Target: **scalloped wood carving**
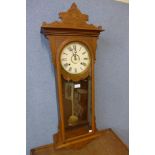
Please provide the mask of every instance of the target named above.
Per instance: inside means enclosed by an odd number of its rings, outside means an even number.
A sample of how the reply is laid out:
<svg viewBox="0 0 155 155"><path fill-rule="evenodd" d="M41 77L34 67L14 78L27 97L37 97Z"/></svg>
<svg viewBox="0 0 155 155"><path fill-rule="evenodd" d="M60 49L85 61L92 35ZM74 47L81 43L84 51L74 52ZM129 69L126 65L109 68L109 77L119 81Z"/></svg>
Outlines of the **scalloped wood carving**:
<svg viewBox="0 0 155 155"><path fill-rule="evenodd" d="M50 23L43 22L42 28L62 28L79 29L96 30L103 31L101 26L98 26L98 27L92 24L89 24L87 23L88 19L88 15L81 13L81 12L77 6L76 3L73 3L69 9L65 12L61 12L59 13L59 17L61 20L62 21L57 21Z"/></svg>

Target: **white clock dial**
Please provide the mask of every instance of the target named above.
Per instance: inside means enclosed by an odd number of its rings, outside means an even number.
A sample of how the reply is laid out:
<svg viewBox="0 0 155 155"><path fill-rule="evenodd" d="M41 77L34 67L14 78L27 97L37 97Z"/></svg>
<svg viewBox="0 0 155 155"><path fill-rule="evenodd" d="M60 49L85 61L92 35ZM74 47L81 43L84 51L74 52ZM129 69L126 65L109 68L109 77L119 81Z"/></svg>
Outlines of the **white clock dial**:
<svg viewBox="0 0 155 155"><path fill-rule="evenodd" d="M68 44L63 48L63 49L61 53L60 60L62 66L65 71L71 74L78 74L83 72L86 71L90 63L90 57L89 52L86 46L85 45L78 42L72 42Z"/></svg>

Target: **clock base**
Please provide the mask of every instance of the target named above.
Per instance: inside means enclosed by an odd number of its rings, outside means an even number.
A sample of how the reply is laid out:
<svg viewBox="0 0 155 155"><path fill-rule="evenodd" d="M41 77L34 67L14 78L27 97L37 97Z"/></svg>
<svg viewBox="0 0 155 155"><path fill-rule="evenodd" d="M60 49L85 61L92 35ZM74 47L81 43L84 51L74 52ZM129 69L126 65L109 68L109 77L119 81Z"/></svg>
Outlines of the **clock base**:
<svg viewBox="0 0 155 155"><path fill-rule="evenodd" d="M33 148L31 151L31 155L67 155L65 154L72 155L79 155L77 154L84 155L122 155L129 155L129 151L128 148L120 139L111 129L107 129L105 130L99 131L98 130L96 134L99 135L91 139L91 142L86 145L83 146L86 146L80 149L57 149L57 151L54 147L54 144L50 144L42 146L37 148ZM80 141L78 142L81 143L82 141ZM85 140L86 141L89 139ZM84 141L83 139L83 143Z"/></svg>
<svg viewBox="0 0 155 155"><path fill-rule="evenodd" d="M93 134L90 134L92 133L82 135L74 138L72 138L65 140L64 144L60 138L59 133L55 134L53 137L54 143L53 145L55 149L69 148L72 149L80 149L90 142L91 141L96 138L101 136L103 133L102 131L98 131Z"/></svg>
<svg viewBox="0 0 155 155"><path fill-rule="evenodd" d="M77 128L72 128L71 130L67 130L65 133L66 140L62 140L61 133L57 132L59 133L54 134L53 139L54 143L54 147L55 149L68 148L80 148L87 144L88 143L93 139L95 139L95 138L100 136L101 132L97 131L96 130L93 134L92 130L91 132L88 132L89 129L88 128L86 124L85 126Z"/></svg>

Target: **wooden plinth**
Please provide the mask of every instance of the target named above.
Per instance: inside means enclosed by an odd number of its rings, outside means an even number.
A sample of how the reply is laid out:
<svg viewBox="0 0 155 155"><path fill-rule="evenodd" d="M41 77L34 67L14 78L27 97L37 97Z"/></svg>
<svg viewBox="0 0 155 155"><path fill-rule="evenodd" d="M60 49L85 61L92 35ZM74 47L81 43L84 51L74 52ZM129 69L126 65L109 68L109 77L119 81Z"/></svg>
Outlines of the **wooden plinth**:
<svg viewBox="0 0 155 155"><path fill-rule="evenodd" d="M53 146L53 144L51 144L35 148L31 150L31 155L128 155L129 153L128 148L119 138L111 129L105 129L107 130L98 131L101 133L100 136L94 139L86 145L80 149L63 149L55 150Z"/></svg>

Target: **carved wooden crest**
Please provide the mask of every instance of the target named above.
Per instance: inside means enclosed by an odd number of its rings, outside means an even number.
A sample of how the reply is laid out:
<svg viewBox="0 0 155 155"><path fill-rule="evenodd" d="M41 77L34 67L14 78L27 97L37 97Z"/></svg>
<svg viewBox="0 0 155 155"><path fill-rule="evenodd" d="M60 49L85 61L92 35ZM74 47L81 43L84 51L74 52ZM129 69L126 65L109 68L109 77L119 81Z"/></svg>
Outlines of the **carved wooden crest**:
<svg viewBox="0 0 155 155"><path fill-rule="evenodd" d="M92 24L89 24L87 23L88 19L88 15L81 13L81 11L80 11L75 3L73 3L69 9L65 12L61 12L59 13L59 17L61 20L62 21L57 21L50 23L43 22L42 27L42 29L47 28L62 28L73 29L77 29L92 30L103 31L102 27L100 26L98 26L98 27Z"/></svg>

